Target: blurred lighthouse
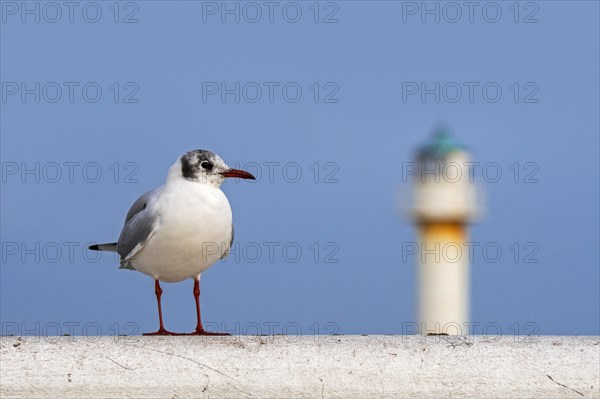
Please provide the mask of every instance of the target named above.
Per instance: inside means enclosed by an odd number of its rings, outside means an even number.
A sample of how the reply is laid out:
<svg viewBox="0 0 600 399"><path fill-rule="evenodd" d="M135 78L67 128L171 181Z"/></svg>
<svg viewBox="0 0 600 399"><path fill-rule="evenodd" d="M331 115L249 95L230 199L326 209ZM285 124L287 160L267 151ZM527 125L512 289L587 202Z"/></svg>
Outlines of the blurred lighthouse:
<svg viewBox="0 0 600 399"><path fill-rule="evenodd" d="M468 152L460 145L444 130L439 130L433 135L431 140L418 151L415 165L417 170L413 177L413 187L414 199L412 214L417 230L419 290L418 299L419 327L421 334L468 334L468 326L464 324L469 321L470 285L470 270L467 226L478 214L476 191Z"/></svg>

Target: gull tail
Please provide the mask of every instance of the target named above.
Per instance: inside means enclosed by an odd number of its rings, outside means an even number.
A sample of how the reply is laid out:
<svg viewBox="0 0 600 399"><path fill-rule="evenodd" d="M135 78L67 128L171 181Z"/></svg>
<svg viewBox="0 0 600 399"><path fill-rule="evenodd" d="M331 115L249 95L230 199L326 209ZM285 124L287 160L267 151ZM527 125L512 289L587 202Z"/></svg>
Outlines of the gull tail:
<svg viewBox="0 0 600 399"><path fill-rule="evenodd" d="M104 251L117 252L117 243L106 243L104 244L98 244L89 246L89 250Z"/></svg>

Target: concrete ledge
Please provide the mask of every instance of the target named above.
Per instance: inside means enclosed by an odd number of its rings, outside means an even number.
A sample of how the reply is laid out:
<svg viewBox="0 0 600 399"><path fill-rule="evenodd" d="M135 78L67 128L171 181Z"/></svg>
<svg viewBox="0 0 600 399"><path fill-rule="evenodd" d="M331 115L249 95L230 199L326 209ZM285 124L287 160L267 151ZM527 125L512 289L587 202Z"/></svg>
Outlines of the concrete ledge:
<svg viewBox="0 0 600 399"><path fill-rule="evenodd" d="M595 337L456 337L384 336L313 336L157 337L0 337L0 397L64 398L141 397L145 398L222 397L318 397L323 398L374 397L463 397L600 398L600 338Z"/></svg>

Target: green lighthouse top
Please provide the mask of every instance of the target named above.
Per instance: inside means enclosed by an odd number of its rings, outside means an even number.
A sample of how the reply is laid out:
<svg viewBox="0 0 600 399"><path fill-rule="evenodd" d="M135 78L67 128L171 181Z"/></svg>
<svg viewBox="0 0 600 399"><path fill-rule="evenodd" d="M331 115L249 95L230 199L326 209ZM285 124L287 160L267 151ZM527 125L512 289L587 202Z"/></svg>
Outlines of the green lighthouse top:
<svg viewBox="0 0 600 399"><path fill-rule="evenodd" d="M449 133L446 129L438 129L433 135L429 141L424 146L420 148L417 154L417 160L437 160L444 159L451 153L464 150L464 146L458 143Z"/></svg>

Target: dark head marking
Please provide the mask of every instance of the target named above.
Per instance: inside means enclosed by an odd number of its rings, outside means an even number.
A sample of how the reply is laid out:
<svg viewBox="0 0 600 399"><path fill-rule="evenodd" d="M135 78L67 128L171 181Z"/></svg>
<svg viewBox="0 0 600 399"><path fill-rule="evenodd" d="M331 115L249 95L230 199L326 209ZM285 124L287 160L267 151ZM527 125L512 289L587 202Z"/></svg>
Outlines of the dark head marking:
<svg viewBox="0 0 600 399"><path fill-rule="evenodd" d="M184 178L192 180L197 180L202 173L202 172L209 173L213 170L217 158L214 153L206 150L199 149L188 152L181 157L181 170Z"/></svg>

